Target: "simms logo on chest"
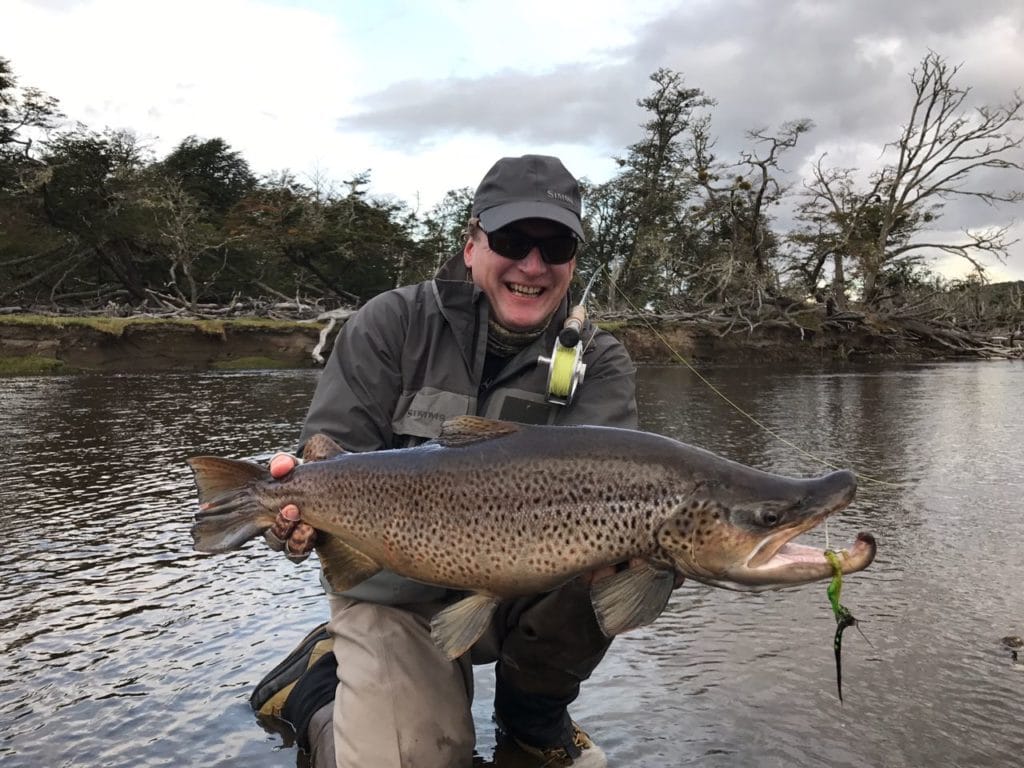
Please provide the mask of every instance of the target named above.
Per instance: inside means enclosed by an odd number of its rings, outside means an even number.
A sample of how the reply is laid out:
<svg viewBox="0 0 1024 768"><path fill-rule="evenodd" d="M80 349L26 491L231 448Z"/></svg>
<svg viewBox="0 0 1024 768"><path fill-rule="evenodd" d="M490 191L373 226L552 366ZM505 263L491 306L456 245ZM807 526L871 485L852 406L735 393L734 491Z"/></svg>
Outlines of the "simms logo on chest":
<svg viewBox="0 0 1024 768"><path fill-rule="evenodd" d="M444 421L450 417L446 414L419 409L411 409L407 412L409 416L422 421Z"/></svg>

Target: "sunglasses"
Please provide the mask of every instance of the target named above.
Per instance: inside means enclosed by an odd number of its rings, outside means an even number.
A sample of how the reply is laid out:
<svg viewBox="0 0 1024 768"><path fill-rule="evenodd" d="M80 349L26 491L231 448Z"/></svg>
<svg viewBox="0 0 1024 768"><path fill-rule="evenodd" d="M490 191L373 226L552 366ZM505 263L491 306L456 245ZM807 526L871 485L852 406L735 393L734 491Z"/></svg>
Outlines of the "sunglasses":
<svg viewBox="0 0 1024 768"><path fill-rule="evenodd" d="M534 247L538 248L543 261L550 265L559 265L566 264L574 258L579 246L579 239L571 233L540 238L534 237L515 229L502 228L493 232L486 232L489 249L506 258L519 261L525 258Z"/></svg>

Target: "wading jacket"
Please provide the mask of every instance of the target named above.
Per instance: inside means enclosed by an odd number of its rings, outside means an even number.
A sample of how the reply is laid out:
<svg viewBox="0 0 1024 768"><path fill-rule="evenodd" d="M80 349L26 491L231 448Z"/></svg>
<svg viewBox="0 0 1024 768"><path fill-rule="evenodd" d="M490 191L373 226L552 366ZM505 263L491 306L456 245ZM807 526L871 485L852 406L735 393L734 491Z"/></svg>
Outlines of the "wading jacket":
<svg viewBox="0 0 1024 768"><path fill-rule="evenodd" d="M567 315L569 300L566 296L544 334L510 360L490 380L484 381L489 306L485 294L468 279L461 254L450 259L433 280L383 293L373 298L343 325L317 387L302 430L300 445L320 431L350 452L409 447L439 436L442 421L460 415L476 415L528 424L595 425L636 429L635 366L618 340L587 322L581 335L586 372L570 405L549 404L546 398L548 366L537 361L540 356L549 356ZM446 590L417 583L385 570L345 594L350 597L379 603L404 604L443 598Z"/></svg>

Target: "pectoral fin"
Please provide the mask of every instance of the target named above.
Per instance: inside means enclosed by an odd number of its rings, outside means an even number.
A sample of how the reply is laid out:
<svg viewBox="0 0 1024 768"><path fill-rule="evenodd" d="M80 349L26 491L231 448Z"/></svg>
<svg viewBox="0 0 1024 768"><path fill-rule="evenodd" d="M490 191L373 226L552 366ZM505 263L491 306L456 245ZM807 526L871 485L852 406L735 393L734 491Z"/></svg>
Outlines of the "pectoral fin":
<svg viewBox="0 0 1024 768"><path fill-rule="evenodd" d="M675 580L673 571L644 564L624 570L595 582L591 588L591 600L599 625L606 636L611 637L631 629L653 622L665 608L674 586Z"/></svg>
<svg viewBox="0 0 1024 768"><path fill-rule="evenodd" d="M373 560L347 544L339 538L321 533L316 548L326 582L337 592L347 591L381 570L380 566Z"/></svg>
<svg viewBox="0 0 1024 768"><path fill-rule="evenodd" d="M448 659L453 660L465 653L484 633L499 602L495 597L477 593L469 596L451 605L437 613L431 620L431 636L435 643L445 654Z"/></svg>

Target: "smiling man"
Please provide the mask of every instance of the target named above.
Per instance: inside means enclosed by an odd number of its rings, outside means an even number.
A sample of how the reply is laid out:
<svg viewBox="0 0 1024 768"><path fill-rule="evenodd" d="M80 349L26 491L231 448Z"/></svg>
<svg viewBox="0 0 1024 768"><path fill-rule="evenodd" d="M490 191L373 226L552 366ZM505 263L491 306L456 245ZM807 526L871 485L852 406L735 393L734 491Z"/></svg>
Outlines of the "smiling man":
<svg viewBox="0 0 1024 768"><path fill-rule="evenodd" d="M616 339L585 322L582 332L586 377L568 403L547 397L548 368L538 358L549 354L570 310L568 291L583 234L579 185L556 157L531 155L499 159L476 191L464 249L445 264L433 280L387 292L372 299L344 325L319 383L301 433L300 448L316 433L324 433L349 452L408 447L436 437L445 419L470 414L527 423L636 427L635 367ZM456 768L472 764L475 736L470 707L473 693L471 663L495 665L494 716L499 729L499 752L539 766L605 766L604 756L566 711L610 645L597 624L588 594L593 573L549 593L503 602L486 634L460 660L448 661L430 639L429 618L460 595L383 571L344 593L335 593L323 579L331 607L331 622L315 630L259 684L250 701L260 713L292 723L299 743L310 750L315 767ZM317 538L294 505L286 505L267 541L296 560L306 556ZM278 454L270 464L275 477L284 478L296 464L294 457Z"/></svg>
<svg viewBox="0 0 1024 768"><path fill-rule="evenodd" d="M565 296L572 278L578 246L584 236L580 217L581 207L578 184L556 157L526 156L518 159L507 158L497 163L482 181L475 195L468 239L464 249L464 261L475 283L488 296L494 321L509 329L524 331L544 329Z"/></svg>
<svg viewBox="0 0 1024 768"><path fill-rule="evenodd" d="M544 219L531 218L512 222L499 228L484 229L482 223L471 223L470 235L464 250L464 262L471 272L473 282L487 294L492 309L492 320L507 328L525 331L544 329L566 293L573 274L574 256L578 246L577 237L564 227Z"/></svg>

